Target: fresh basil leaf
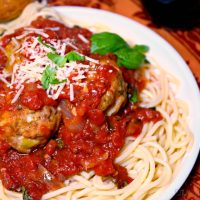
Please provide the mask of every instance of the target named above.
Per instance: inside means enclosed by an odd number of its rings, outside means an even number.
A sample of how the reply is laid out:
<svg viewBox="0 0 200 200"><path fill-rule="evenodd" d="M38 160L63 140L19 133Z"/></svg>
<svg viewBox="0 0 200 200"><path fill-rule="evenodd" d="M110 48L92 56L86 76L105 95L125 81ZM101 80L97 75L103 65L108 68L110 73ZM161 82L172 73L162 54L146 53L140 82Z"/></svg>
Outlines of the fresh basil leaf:
<svg viewBox="0 0 200 200"><path fill-rule="evenodd" d="M134 49L130 48L124 48L114 53L117 55L117 62L119 66L123 66L129 69L135 69L139 68L142 64L144 64L145 59L145 55L138 51Z"/></svg>
<svg viewBox="0 0 200 200"><path fill-rule="evenodd" d="M98 53L102 55L106 55L104 54L115 52L120 49L126 47L128 47L128 45L125 40L118 35L114 33L104 32L100 33L94 34L91 36L91 52L94 53Z"/></svg>
<svg viewBox="0 0 200 200"><path fill-rule="evenodd" d="M146 58L145 53L149 51L149 47L145 45L136 45L132 48L127 44L125 40L115 33L103 32L104 33L99 33L92 35L91 40L91 52L94 53L98 53L102 55L104 55L108 53L114 53L117 57L117 61L119 66L123 66L129 69L135 69L139 68L142 64L147 63L149 62Z"/></svg>
<svg viewBox="0 0 200 200"><path fill-rule="evenodd" d="M49 86L52 81L53 80L54 80L56 76L56 72L54 68L52 68L49 66L47 66L42 75L42 80L41 80L43 88L46 89L48 89Z"/></svg>
<svg viewBox="0 0 200 200"><path fill-rule="evenodd" d="M37 38L37 39L39 43L40 43L44 46L54 51L57 50L55 48L45 43L40 36Z"/></svg>
<svg viewBox="0 0 200 200"><path fill-rule="evenodd" d="M61 56L56 53L53 53L51 52L47 54L47 56L52 62L61 67L63 67L67 60L66 59L66 58Z"/></svg>
<svg viewBox="0 0 200 200"><path fill-rule="evenodd" d="M150 64L150 62L151 61L147 60L147 58L145 58L144 63L146 64Z"/></svg>
<svg viewBox="0 0 200 200"><path fill-rule="evenodd" d="M66 82L68 80L66 79L65 79L61 81L59 81L59 80L55 78L56 79L53 79L50 83L50 84L54 85Z"/></svg>
<svg viewBox="0 0 200 200"><path fill-rule="evenodd" d="M64 143L62 139L61 138L57 138L56 141L58 145L59 150L60 149L64 148Z"/></svg>
<svg viewBox="0 0 200 200"><path fill-rule="evenodd" d="M5 32L5 31L4 29L1 33L0 31L0 36L3 36Z"/></svg>
<svg viewBox="0 0 200 200"><path fill-rule="evenodd" d="M77 53L73 51L70 52L65 55L65 57L68 62L73 61L84 61L85 59L85 57L80 55Z"/></svg>
<svg viewBox="0 0 200 200"><path fill-rule="evenodd" d="M131 48L135 50L136 50L141 53L147 53L149 51L149 47L145 45L136 45Z"/></svg>
<svg viewBox="0 0 200 200"><path fill-rule="evenodd" d="M63 67L66 62L75 61L84 61L85 59L85 57L80 55L77 53L73 51L72 51L68 53L64 56L64 57L57 54L58 53L53 53L51 52L47 54L47 57L54 63L60 67Z"/></svg>
<svg viewBox="0 0 200 200"><path fill-rule="evenodd" d="M129 100L129 102L133 103L137 103L138 101L138 90L136 89L134 89L133 94Z"/></svg>
<svg viewBox="0 0 200 200"><path fill-rule="evenodd" d="M22 187L22 190L23 200L33 200L32 197L30 197L26 189L24 188L26 187Z"/></svg>
<svg viewBox="0 0 200 200"><path fill-rule="evenodd" d="M59 81L56 77L56 69L54 68L49 67L51 66L47 66L42 75L42 77L41 82L44 89L48 89L50 84L59 84L67 81L65 80Z"/></svg>

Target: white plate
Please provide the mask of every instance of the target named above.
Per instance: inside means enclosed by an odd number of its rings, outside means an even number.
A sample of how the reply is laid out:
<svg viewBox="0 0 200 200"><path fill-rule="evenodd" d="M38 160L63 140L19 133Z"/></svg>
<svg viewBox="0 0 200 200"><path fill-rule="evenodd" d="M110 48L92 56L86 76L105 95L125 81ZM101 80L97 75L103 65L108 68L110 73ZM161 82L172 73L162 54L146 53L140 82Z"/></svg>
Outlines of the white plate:
<svg viewBox="0 0 200 200"><path fill-rule="evenodd" d="M159 195L159 200L170 200L176 193L180 188L188 176L191 171L196 160L199 152L200 146L200 96L198 87L194 78L189 68L181 57L172 46L163 39L158 35L146 27L132 20L122 16L112 13L106 11L88 8L76 7L56 7L55 9L60 13L66 16L67 19L78 25L83 26L96 26L103 25L104 27L109 29L109 31L118 33L124 38L133 43L144 44L148 45L150 48L149 56L153 57L160 66L168 71L180 80L181 84L181 88L178 96L182 99L188 103L190 111L190 128L193 134L194 138L194 142L193 146L191 150L185 157L183 161L182 166L179 173L173 182L166 189L160 197Z"/></svg>

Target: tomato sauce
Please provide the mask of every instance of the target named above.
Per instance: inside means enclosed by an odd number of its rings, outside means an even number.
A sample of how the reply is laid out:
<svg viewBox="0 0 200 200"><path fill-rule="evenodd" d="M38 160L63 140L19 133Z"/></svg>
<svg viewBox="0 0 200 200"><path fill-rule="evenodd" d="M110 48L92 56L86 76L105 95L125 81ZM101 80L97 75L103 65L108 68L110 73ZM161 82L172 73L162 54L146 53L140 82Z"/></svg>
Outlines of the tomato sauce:
<svg viewBox="0 0 200 200"><path fill-rule="evenodd" d="M0 129L0 178L3 184L7 189L15 191L21 191L23 186L27 190L29 195L33 200L37 200L41 199L42 195L48 192L62 187L63 183L66 179L83 171L87 171L94 170L95 174L102 176L111 176L115 179L119 189L132 181L125 168L114 163L115 159L124 145L126 136L132 136L137 137L140 133L144 124L151 121L156 122L162 119L160 113L152 109L144 109L139 107L137 103L133 104L127 101L127 102L117 115L110 116L106 116L104 112L98 108L101 98L109 88L118 71L109 63L100 65L94 78L88 80L88 87L86 92L81 86L74 86L75 96L73 101L69 103L69 88L65 87L58 100L54 100L48 97L44 89L38 88L37 83L26 84L20 97L14 105L10 103L16 93L11 89L6 87L4 83L0 81L0 92L6 95L0 97L0 111L6 110L13 111L19 108L19 104L34 111L42 109L46 105L57 107L59 105L62 110L62 121L58 131L49 141L44 147L38 148L26 155L22 154L11 148L1 137L3 130ZM97 59L108 59L115 63L117 58L113 55L102 56L90 53L90 43L85 43L76 36L80 33L89 40L92 34L89 30L78 27L69 28L58 22L42 18L39 18L35 21L31 23L32 27L44 29L51 39L56 39L73 38L79 52ZM129 70L121 68L124 79L128 84L128 96L130 96L135 88L140 92L145 87L146 81L143 75L142 71ZM1 41L2 47L6 47L14 36L20 35L24 29L19 29L14 34L3 37ZM5 67L7 60L5 54L0 49L0 67ZM70 106L76 107L76 115L72 115L72 110ZM59 31L48 30L51 28L59 27ZM70 47L66 49L66 53L71 51ZM112 72L108 73L111 68Z"/></svg>

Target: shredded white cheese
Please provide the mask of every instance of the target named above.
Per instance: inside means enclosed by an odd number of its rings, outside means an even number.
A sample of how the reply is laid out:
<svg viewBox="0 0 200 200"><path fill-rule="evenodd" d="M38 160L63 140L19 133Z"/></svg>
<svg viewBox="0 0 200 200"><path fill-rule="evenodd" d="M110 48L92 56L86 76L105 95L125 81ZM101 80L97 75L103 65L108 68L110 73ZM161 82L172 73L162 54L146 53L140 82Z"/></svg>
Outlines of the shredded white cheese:
<svg viewBox="0 0 200 200"><path fill-rule="evenodd" d="M85 56L85 59L89 61L94 63L99 64L99 61L94 59L87 56Z"/></svg>
<svg viewBox="0 0 200 200"><path fill-rule="evenodd" d="M21 87L17 92L15 96L11 102L12 104L16 102L21 94L24 88L24 86L22 84Z"/></svg>
<svg viewBox="0 0 200 200"><path fill-rule="evenodd" d="M78 34L78 37L85 43L89 43L89 40L82 35L83 34Z"/></svg>
<svg viewBox="0 0 200 200"><path fill-rule="evenodd" d="M7 81L7 78L11 76L11 74L6 71L2 71L4 72L0 74L0 80L6 84L7 85L11 84Z"/></svg>
<svg viewBox="0 0 200 200"><path fill-rule="evenodd" d="M70 101L73 101L74 99L74 93L73 86L74 85L70 84Z"/></svg>
<svg viewBox="0 0 200 200"><path fill-rule="evenodd" d="M48 96L55 100L58 99L58 98L62 91L65 85L65 83L59 85L57 90L56 93L55 93L51 95L49 94Z"/></svg>
<svg viewBox="0 0 200 200"><path fill-rule="evenodd" d="M18 40L17 42L16 38L13 37L12 39L12 43L13 42L15 47L14 48L13 50L17 50L19 47L20 46Z"/></svg>
<svg viewBox="0 0 200 200"><path fill-rule="evenodd" d="M99 61L94 59L87 56L85 56L82 54L78 52L75 53L77 53L81 56L84 56L86 60L87 60L93 63L98 64L99 64Z"/></svg>
<svg viewBox="0 0 200 200"><path fill-rule="evenodd" d="M0 76L0 80L6 84L7 85L9 85L9 83L6 79L6 78Z"/></svg>
<svg viewBox="0 0 200 200"><path fill-rule="evenodd" d="M37 37L27 35L33 32L46 38L49 38L48 34L45 33L43 29L39 29L27 27L24 32L20 35L12 39L15 46L13 56L10 61L13 66L13 71L11 76L11 80L10 84L7 80L8 75L2 74L0 76L0 80L4 82L8 87L16 89L16 94L10 103L15 103L20 96L24 88L24 83L29 83L40 82L37 84L37 88L42 88L42 84L41 84L43 73L47 66L56 70L56 79L60 82L54 85L50 84L46 90L47 96L55 100L59 98L60 94L63 94L63 89L68 87L69 91L69 97L70 101L74 101L74 86L78 85L84 88L87 88L87 83L86 79L90 76L95 74L96 64L99 64L99 61L89 57L85 56L86 60L90 61L90 64L85 64L74 62L75 61L66 63L63 67L59 67L48 58L47 54L53 50L47 47L39 42ZM73 49L78 50L78 47L74 46L74 41L68 38L61 40L52 39L48 41L49 45L56 49L54 52L64 57L67 46L71 46ZM14 64L15 59L20 55L24 55L27 57L22 57L21 62ZM79 34L78 36L83 42L87 43L89 42L83 35ZM54 28L45 28L51 30L59 30L59 26ZM17 41L23 38L23 41ZM79 54L83 56L85 55ZM68 78L71 77L71 79Z"/></svg>
<svg viewBox="0 0 200 200"><path fill-rule="evenodd" d="M25 37L31 33L35 33L44 37L47 38L49 37L48 34L45 33L40 31L25 31L22 35L14 37L18 40L19 40Z"/></svg>

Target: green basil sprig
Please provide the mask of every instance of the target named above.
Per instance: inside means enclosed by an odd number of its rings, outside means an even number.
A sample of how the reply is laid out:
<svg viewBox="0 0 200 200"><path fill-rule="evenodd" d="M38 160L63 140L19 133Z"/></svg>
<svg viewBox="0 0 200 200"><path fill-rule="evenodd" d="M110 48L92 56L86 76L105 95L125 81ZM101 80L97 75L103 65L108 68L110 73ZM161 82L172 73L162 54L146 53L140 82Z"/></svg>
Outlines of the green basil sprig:
<svg viewBox="0 0 200 200"><path fill-rule="evenodd" d="M47 48L51 49L51 50L55 51L56 49L50 45L45 43L40 36L37 38L37 39L39 43L46 47Z"/></svg>
<svg viewBox="0 0 200 200"><path fill-rule="evenodd" d="M49 52L47 55L48 58L59 67L63 67L66 62L75 61L84 61L85 59L85 57L80 55L77 53L73 51L71 51L64 56L61 56L55 52L56 50L55 48L48 44L44 42L40 36L37 39L39 43L46 47L47 48L51 49L54 52ZM68 80L63 80L61 81L56 78L56 68L53 68L49 66L46 66L45 70L43 72L41 82L44 89L48 89L50 84L59 84L67 81Z"/></svg>
<svg viewBox="0 0 200 200"><path fill-rule="evenodd" d="M139 67L143 64L145 59L145 55L142 53L141 53L135 49L133 48L125 48L121 49L114 53L117 55L117 62L119 66L124 66L129 69L137 69Z"/></svg>
<svg viewBox="0 0 200 200"><path fill-rule="evenodd" d="M32 197L29 196L28 191L24 188L26 187L22 187L23 200L33 200Z"/></svg>
<svg viewBox="0 0 200 200"><path fill-rule="evenodd" d="M84 61L85 59L85 57L80 55L77 53L73 51L70 51L70 52L65 55L66 56L61 56L56 53L51 53L53 52L48 53L47 56L51 61L60 67L63 67L66 62L75 61Z"/></svg>
<svg viewBox="0 0 200 200"><path fill-rule="evenodd" d="M73 51L72 51L68 53L64 56L61 56L54 52L54 53L52 52L48 53L47 56L51 61L57 65L59 66L57 67L63 67L66 62L75 61L81 61L85 60L85 57L80 55L77 53ZM56 68L53 68L48 65L43 72L41 82L44 89L48 89L50 84L55 85L55 84L59 84L67 81L66 79L61 81L56 78Z"/></svg>
<svg viewBox="0 0 200 200"><path fill-rule="evenodd" d="M139 96L138 91L137 89L134 89L133 93L130 99L129 98L129 102L133 103L137 103L138 101Z"/></svg>
<svg viewBox="0 0 200 200"><path fill-rule="evenodd" d="M120 49L126 47L128 47L128 45L125 40L118 35L114 33L107 32L103 32L101 33L93 34L91 37L91 52L94 53L98 53L102 55L104 55L108 53L115 52Z"/></svg>
<svg viewBox="0 0 200 200"><path fill-rule="evenodd" d="M131 49L133 49L141 53L147 53L149 51L149 47L145 45L137 45L137 44Z"/></svg>
<svg viewBox="0 0 200 200"><path fill-rule="evenodd" d="M41 82L44 89L48 89L49 85L51 84L55 85L53 84L59 84L67 81L65 80L59 81L56 77L56 69L54 68L49 67L51 66L46 66L45 70L43 72Z"/></svg>
<svg viewBox="0 0 200 200"><path fill-rule="evenodd" d="M144 63L148 62L146 58L145 53L149 51L149 47L145 45L136 45L132 47L130 47L126 41L118 35L114 33L107 32L103 32L101 33L93 34L91 37L91 52L94 53L98 53L102 55L104 55L108 53L114 53L117 57L117 62L119 66L123 66L129 69L136 69L143 65Z"/></svg>
<svg viewBox="0 0 200 200"><path fill-rule="evenodd" d="M58 148L61 149L65 148L64 147L64 142L61 138L57 138L56 140Z"/></svg>

